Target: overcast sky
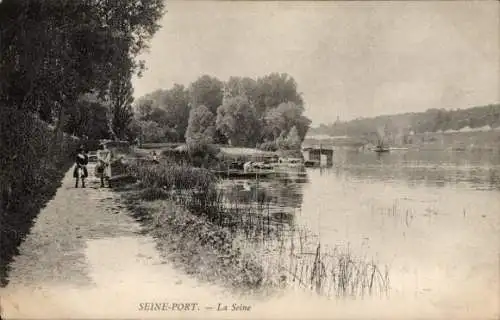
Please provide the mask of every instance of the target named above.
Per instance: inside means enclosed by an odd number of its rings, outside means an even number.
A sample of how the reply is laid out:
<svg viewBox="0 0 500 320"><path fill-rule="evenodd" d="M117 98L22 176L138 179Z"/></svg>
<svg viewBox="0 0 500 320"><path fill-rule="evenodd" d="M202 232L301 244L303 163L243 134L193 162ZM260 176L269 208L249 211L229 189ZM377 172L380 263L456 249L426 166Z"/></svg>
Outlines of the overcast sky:
<svg viewBox="0 0 500 320"><path fill-rule="evenodd" d="M306 102L306 115L312 119L314 125L333 122L338 115L342 120L411 111L423 111L432 107L461 108L500 102L500 3L496 1L440 1L294 2L167 1L168 12L161 22L162 28L153 38L149 52L142 56L148 68L141 79L134 79L135 96L139 97L160 88L169 88L175 83L188 84L201 75L208 74L226 81L231 75L257 77L273 72L286 72L295 78Z"/></svg>

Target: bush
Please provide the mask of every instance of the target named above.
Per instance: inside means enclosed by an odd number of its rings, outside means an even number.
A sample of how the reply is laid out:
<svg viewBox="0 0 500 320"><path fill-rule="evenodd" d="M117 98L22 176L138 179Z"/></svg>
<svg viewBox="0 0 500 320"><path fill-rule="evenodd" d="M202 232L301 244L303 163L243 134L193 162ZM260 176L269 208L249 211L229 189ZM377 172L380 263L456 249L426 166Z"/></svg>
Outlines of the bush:
<svg viewBox="0 0 500 320"><path fill-rule="evenodd" d="M217 167L219 162L218 155L220 152L220 148L217 146L212 144L196 143L191 143L187 144L185 148L181 149L167 149L162 151L162 156L167 159L177 164L190 165L195 167L212 168Z"/></svg>
<svg viewBox="0 0 500 320"><path fill-rule="evenodd" d="M190 162L193 165L197 167L209 167L219 161L217 157L221 149L211 144L197 143L189 143L187 146L187 152L189 156Z"/></svg>
<svg viewBox="0 0 500 320"><path fill-rule="evenodd" d="M64 175L72 164L74 154L79 142L78 138L67 135L61 135L55 138L53 127L42 121L36 116L12 107L0 106L0 170L0 279L3 285L6 285L7 266L17 252L17 247L28 232L33 220L48 200L53 197Z"/></svg>
<svg viewBox="0 0 500 320"><path fill-rule="evenodd" d="M259 149L265 151L270 151L274 152L278 150L278 146L276 142L274 141L263 142L259 147Z"/></svg>

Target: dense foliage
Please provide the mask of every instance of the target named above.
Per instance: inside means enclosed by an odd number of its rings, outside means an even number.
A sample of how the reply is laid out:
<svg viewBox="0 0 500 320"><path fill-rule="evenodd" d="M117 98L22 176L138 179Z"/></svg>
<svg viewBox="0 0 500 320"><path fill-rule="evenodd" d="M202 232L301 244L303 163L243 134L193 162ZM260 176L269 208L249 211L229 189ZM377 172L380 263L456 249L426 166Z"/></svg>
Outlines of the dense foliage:
<svg viewBox="0 0 500 320"><path fill-rule="evenodd" d="M230 77L227 81L223 82L216 78L206 75L202 76L186 88L181 85L176 84L172 89L155 91L139 99L135 105L137 121L155 121L163 130L163 141L189 141L221 143L236 146L254 147L262 145L269 146L279 146L278 140L288 136L295 126L294 139L298 137L301 142L309 128L311 121L303 115L304 111L304 103L301 95L297 90L297 85L294 79L286 74L273 73L255 80L247 77ZM156 136L143 135L144 141L158 140ZM293 142L287 145L297 145Z"/></svg>
<svg viewBox="0 0 500 320"><path fill-rule="evenodd" d="M77 145L80 141L76 137L64 134L58 139L59 143L55 149L53 145L54 130L35 115L20 113L17 109L0 104L0 148L1 152L0 157L0 273L0 285L4 285L7 273L7 266L24 236L28 232L33 219L46 202L52 197L59 186L61 179L68 169L73 159Z"/></svg>
<svg viewBox="0 0 500 320"><path fill-rule="evenodd" d="M0 5L0 228L1 255L0 260L1 280L5 278L7 265L31 223L45 202L51 198L73 160L77 146L85 135L92 140L104 138L126 138L132 114L132 93L131 78L133 74L142 70L143 64L136 58L159 27L157 21L162 16L164 8L163 0L136 1L132 0L115 1L107 0L2 0Z"/></svg>
<svg viewBox="0 0 500 320"><path fill-rule="evenodd" d="M51 1L31 0L18 1L6 0L0 3L1 79L0 100L11 106L38 114L41 119L50 123L55 123L59 130L64 125L68 131L79 132L88 130L84 121L79 118L85 112L71 112L75 108L86 108L77 105L85 95L91 95L101 104L106 107L106 118L109 134L117 138L124 138L131 115L132 90L131 77L135 72L140 72L144 65L136 58L159 27L157 21L162 16L164 7L163 0L136 1L76 0L55 0Z"/></svg>

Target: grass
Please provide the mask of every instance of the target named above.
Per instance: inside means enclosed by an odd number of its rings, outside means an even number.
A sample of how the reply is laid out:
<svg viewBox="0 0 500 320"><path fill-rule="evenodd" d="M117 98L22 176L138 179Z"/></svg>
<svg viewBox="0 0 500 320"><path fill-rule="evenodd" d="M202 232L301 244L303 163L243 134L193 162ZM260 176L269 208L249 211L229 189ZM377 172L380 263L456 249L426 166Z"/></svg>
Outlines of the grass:
<svg viewBox="0 0 500 320"><path fill-rule="evenodd" d="M372 207L372 215L375 214L383 216L391 217L395 219L406 226L406 227L410 227L414 220L416 215L414 208L408 208L406 209L401 206L399 201L396 199L390 207L386 207L376 208Z"/></svg>
<svg viewBox="0 0 500 320"><path fill-rule="evenodd" d="M323 296L353 297L387 293L389 289L389 275L387 269L383 270L373 261L358 259L349 251L336 247L333 251L323 248L314 235L293 225L293 215L281 210L272 209L269 198L263 197L248 203L242 203L233 197L226 197L223 191L217 188L217 180L209 170L165 162L158 165L131 163L127 165L128 172L139 180L137 188L127 192L128 202L159 240L164 243L171 256L190 272L210 281L220 280L234 288L271 293L280 288L293 288L311 290Z"/></svg>
<svg viewBox="0 0 500 320"><path fill-rule="evenodd" d="M173 201L163 201L166 193L136 184L136 188L130 188L122 193L128 207L135 213L135 217L156 240L161 252L179 268L203 281L219 283L232 290L234 294L242 294L269 289L262 286L263 269L255 260L249 259L249 256L241 252L232 240L233 236L229 230L209 221L205 216L194 214Z"/></svg>

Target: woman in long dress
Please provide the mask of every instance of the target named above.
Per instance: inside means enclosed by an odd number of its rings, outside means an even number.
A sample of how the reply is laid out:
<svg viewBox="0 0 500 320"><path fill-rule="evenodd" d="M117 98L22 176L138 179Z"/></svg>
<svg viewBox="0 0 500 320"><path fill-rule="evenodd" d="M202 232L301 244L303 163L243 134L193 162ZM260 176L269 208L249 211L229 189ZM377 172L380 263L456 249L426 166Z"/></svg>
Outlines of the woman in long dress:
<svg viewBox="0 0 500 320"><path fill-rule="evenodd" d="M104 181L106 181L109 188L110 187L111 187L110 181L111 175L111 164L113 155L112 154L111 150L109 150L105 144L101 144L97 153L97 157L99 162L99 166L98 173L100 177L101 183L101 187L104 187Z"/></svg>

